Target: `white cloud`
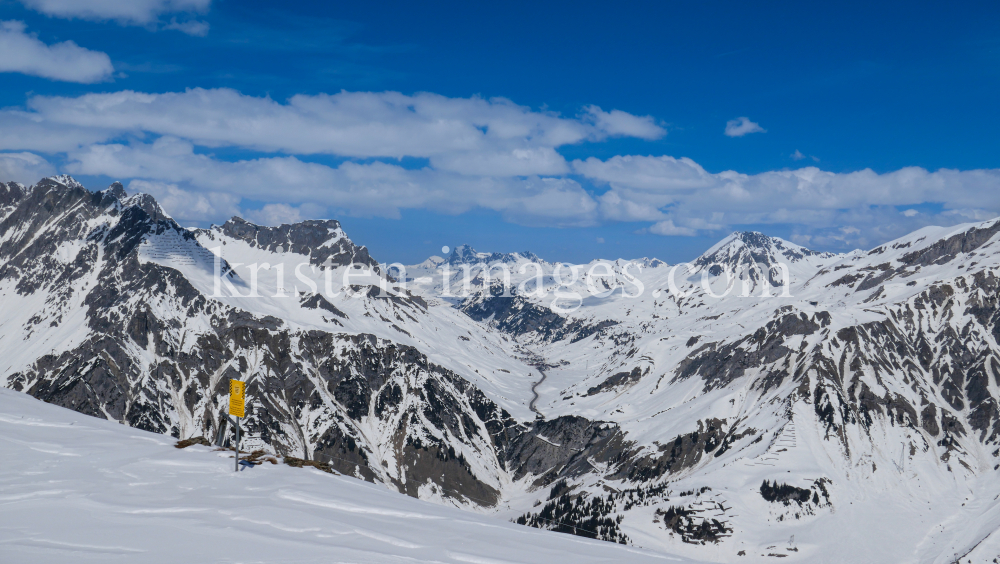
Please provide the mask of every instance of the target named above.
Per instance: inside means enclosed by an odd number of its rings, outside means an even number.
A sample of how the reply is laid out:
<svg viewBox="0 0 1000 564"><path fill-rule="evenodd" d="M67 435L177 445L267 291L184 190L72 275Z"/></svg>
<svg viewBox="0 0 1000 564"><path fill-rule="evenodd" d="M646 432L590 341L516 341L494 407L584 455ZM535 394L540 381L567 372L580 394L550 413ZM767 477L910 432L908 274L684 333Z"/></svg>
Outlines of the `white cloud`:
<svg viewBox="0 0 1000 564"><path fill-rule="evenodd" d="M667 215L661 210L667 206L675 203L699 189L711 187L717 183L717 179L692 160L687 158L640 156L617 156L604 161L591 157L585 161L577 160L573 162L574 171L590 179L609 184L612 188L599 197L602 215L607 219L618 221L662 221Z"/></svg>
<svg viewBox="0 0 1000 564"><path fill-rule="evenodd" d="M652 225L649 229L650 232L661 235L670 236L692 236L696 234L695 229L675 226L672 220L665 220Z"/></svg>
<svg viewBox="0 0 1000 564"><path fill-rule="evenodd" d="M114 70L108 54L89 50L69 41L48 45L38 39L36 35L26 33L25 23L18 21L1 21L0 28L0 72L16 72L55 80L82 83L92 83L109 79Z"/></svg>
<svg viewBox="0 0 1000 564"><path fill-rule="evenodd" d="M713 210L761 219L785 210L834 210L876 205L905 206L928 202L947 202L957 207L983 207L986 203L1000 208L1000 191L992 193L1000 184L1000 170L980 170L962 171L943 169L932 173L916 166L882 174L867 169L850 173L831 173L812 166L794 170L774 171L751 175L728 171L709 173L692 160L667 157L619 156L603 161L594 158L573 162L574 170L584 176L608 184L619 193L643 194L678 202L688 209Z"/></svg>
<svg viewBox="0 0 1000 564"><path fill-rule="evenodd" d="M667 156L616 156L604 161L591 157L585 160L573 160L573 168L578 174L616 186L624 186L643 190L666 191L680 191L696 189L712 185L715 181L713 176L692 160L686 157L678 158Z"/></svg>
<svg viewBox="0 0 1000 564"><path fill-rule="evenodd" d="M461 213L477 207L496 210L510 221L527 224L572 225L591 225L597 222L597 202L576 182L569 179L472 177L428 168L413 170L380 162L364 164L346 162L335 168L320 164L304 162L294 157L277 157L228 162L197 153L189 142L171 137L161 137L153 143L111 144L94 145L69 153L70 161L66 168L69 173L143 179L147 184L136 185L136 189L183 198L188 194L227 195L237 200L223 200L230 203L245 198L269 203L293 205L305 203L344 213L367 216L398 217L401 209L423 208L448 213ZM181 203L184 212L168 211L186 219L202 221L224 219L232 211L220 212L210 218L203 203Z"/></svg>
<svg viewBox="0 0 1000 564"><path fill-rule="evenodd" d="M919 214L918 210L912 209L908 209L900 213L906 217L913 217Z"/></svg>
<svg viewBox="0 0 1000 564"><path fill-rule="evenodd" d="M508 198L501 211L504 218L509 221L525 225L557 226L561 227L578 226L592 226L598 223L598 206L591 196L574 181L567 179L545 178L539 179L530 179L519 186L512 186Z"/></svg>
<svg viewBox="0 0 1000 564"><path fill-rule="evenodd" d="M153 180L177 185L188 194L227 195L221 207L234 207L241 198L286 206L261 209L252 216L268 223L307 217L306 209L367 216L399 217L400 210L418 208L457 214L476 208L495 210L509 221L530 225L587 226L609 221L652 222L649 233L686 236L744 225L779 224L797 226L796 237L810 236L821 247L869 246L931 223L952 224L989 216L1000 210L1000 170L957 171L910 168L880 175L868 170L839 175L812 167L747 175L729 171L709 173L692 160L667 157L621 156L606 160L573 161L573 171L610 187L596 198L570 178L553 178L468 175L427 167L414 170L383 162L358 163L347 161L336 167L306 162L292 156L228 162L195 152L191 141L162 136L153 143L95 144L69 153L68 172ZM944 202L946 212L913 216L896 210L926 202ZM206 201L183 213L192 220L224 220Z"/></svg>
<svg viewBox="0 0 1000 564"><path fill-rule="evenodd" d="M246 96L229 89L191 89L181 93L149 94L127 91L104 94L89 94L75 98L53 97L34 97L27 103L36 118L50 124L110 128L125 132L176 136L206 147L237 146L261 151L294 154L332 154L350 157L427 157L437 169L473 175L515 176L563 174L568 167L556 147L625 134L652 135L655 125L640 126L648 118L636 118L632 124L624 112L601 114L612 117L592 119L598 110L588 112L583 119L564 118L547 112L535 111L502 98L451 98L422 92L411 96L393 92L341 92L337 94L297 95L284 104L265 97Z"/></svg>
<svg viewBox="0 0 1000 564"><path fill-rule="evenodd" d="M28 185L33 184L43 177L50 176L56 173L55 168L45 159L32 153L21 152L19 153L0 153L0 182L8 182L13 181Z"/></svg>
<svg viewBox="0 0 1000 564"><path fill-rule="evenodd" d="M788 224L827 234L816 239L826 245L882 241L931 223L950 224L1000 214L1000 170L980 170L962 171L943 169L933 173L915 166L880 175L868 169L850 173L831 173L812 167L749 175L728 171L712 175L691 160L666 157L619 156L603 161L592 159L573 162L575 172L612 187L600 197L602 214L609 220L669 222L649 231L661 234L681 234L684 229L711 230L740 225ZM895 211L898 206L910 206L929 202L945 204L946 211L933 216ZM854 226L858 232L832 233L843 226Z"/></svg>
<svg viewBox="0 0 1000 564"><path fill-rule="evenodd" d="M658 139L666 135L666 131L656 124L653 116L636 116L616 109L606 113L594 104L585 108L588 119L609 136L620 136L633 137L650 140Z"/></svg>
<svg viewBox="0 0 1000 564"><path fill-rule="evenodd" d="M128 191L134 193L144 193L149 194L156 198L163 210L183 224L223 220L228 217L242 214L239 207L240 197L236 195L202 190L196 191L184 190L176 184L138 179L131 181L128 185Z"/></svg>
<svg viewBox="0 0 1000 564"><path fill-rule="evenodd" d="M275 226L300 222L306 219L317 219L324 215L325 211L322 207L307 203L297 207L284 204L267 204L258 210L249 210L244 212L244 216L251 221L260 225L268 225Z"/></svg>
<svg viewBox="0 0 1000 564"><path fill-rule="evenodd" d="M197 20L178 21L176 18L172 18L171 21L162 26L163 29L172 30L176 30L189 35L201 37L207 36L211 25L204 21Z"/></svg>
<svg viewBox="0 0 1000 564"><path fill-rule="evenodd" d="M536 147L533 148L514 149L508 152L459 152L431 157L430 162L435 168L470 175L497 176L525 176L534 174L545 175L561 175L569 172L569 167L564 158L553 147Z"/></svg>
<svg viewBox="0 0 1000 564"><path fill-rule="evenodd" d="M821 160L815 156L808 156L802 153L798 149L789 157L796 161L801 160L808 158L812 159L814 162L818 162Z"/></svg>
<svg viewBox="0 0 1000 564"><path fill-rule="evenodd" d="M726 125L724 132L726 136L733 137L741 137L750 133L763 132L767 132L759 124L751 121L746 117L740 117L733 120L729 120Z"/></svg>
<svg viewBox="0 0 1000 564"><path fill-rule="evenodd" d="M104 141L117 134L102 128L87 128L47 123L28 113L8 110L0 112L0 150L27 150L48 153L57 153L75 149L83 145Z"/></svg>
<svg viewBox="0 0 1000 564"><path fill-rule="evenodd" d="M599 197L600 208L603 218L614 221L658 221L667 216L660 209L671 202L671 198L651 198L644 194L632 191L615 189L610 190Z"/></svg>
<svg viewBox="0 0 1000 564"><path fill-rule="evenodd" d="M1000 214L1000 170L926 170L913 167L879 175L868 169L851 173L829 173L814 166L749 175L732 171L710 172L689 158L632 155L565 161L558 148L625 134L647 139L664 134L651 119L587 108L574 119L524 107L505 99L450 98L433 94L351 93L301 95L282 102L225 89L194 89L179 93L149 94L126 91L77 97L31 97L25 111L0 110L0 150L66 154L64 172L117 177L157 196L174 216L192 222L220 221L238 213L269 224L311 217L349 215L398 217L404 209L423 209L452 214L479 208L495 211L508 221L529 225L590 226L608 222L645 222L647 233L686 236L749 225L781 224L790 227L795 238L825 248L873 245L928 224L954 224ZM267 152L264 157L231 162L211 155L215 146ZM309 161L304 155L330 154L346 160L334 167ZM932 202L943 211L912 214L906 210ZM425 159L404 165L391 160L401 157ZM584 177L595 186L587 190L576 180ZM241 209L246 201L258 202L259 209Z"/></svg>
<svg viewBox="0 0 1000 564"><path fill-rule="evenodd" d="M95 21L114 21L123 25L143 25L147 26L155 24L161 15L172 13L205 13L209 8L212 0L20 0L26 7L50 16L68 19L81 19ZM173 29L191 32L181 28L182 23Z"/></svg>

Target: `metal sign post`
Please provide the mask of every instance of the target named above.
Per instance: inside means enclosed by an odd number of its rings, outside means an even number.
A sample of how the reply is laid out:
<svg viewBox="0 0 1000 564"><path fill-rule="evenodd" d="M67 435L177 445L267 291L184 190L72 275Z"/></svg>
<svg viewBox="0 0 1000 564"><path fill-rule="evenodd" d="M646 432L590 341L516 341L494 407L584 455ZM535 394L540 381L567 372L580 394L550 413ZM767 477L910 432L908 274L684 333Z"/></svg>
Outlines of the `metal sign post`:
<svg viewBox="0 0 1000 564"><path fill-rule="evenodd" d="M230 386L229 414L236 417L236 426L235 463L235 470L239 472L239 460L240 432L239 419L244 417L245 401L245 383L241 381L230 379Z"/></svg>

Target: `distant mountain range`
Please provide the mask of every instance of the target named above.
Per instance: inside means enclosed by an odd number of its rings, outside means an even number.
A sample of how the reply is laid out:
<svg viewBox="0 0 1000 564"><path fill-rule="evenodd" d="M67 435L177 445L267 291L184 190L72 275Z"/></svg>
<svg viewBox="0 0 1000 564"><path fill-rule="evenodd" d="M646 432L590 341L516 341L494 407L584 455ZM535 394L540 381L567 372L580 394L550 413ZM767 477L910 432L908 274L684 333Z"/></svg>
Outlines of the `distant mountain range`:
<svg viewBox="0 0 1000 564"><path fill-rule="evenodd" d="M470 245L461 245L453 249L447 260L448 263L453 265L468 264L490 264L498 262L503 263L516 263L523 260L535 262L542 262L540 258L533 253L527 251L518 253L484 253L476 252Z"/></svg>
<svg viewBox="0 0 1000 564"><path fill-rule="evenodd" d="M229 377L247 381L250 411L244 425L276 452L329 463L337 470L414 496L487 512L521 523L717 561L892 562L987 562L1000 553L1000 237L1000 221L924 229L866 252L820 253L759 233L733 233L688 265L669 265L653 258L560 266L528 253L478 253L466 245L386 279L384 269L333 220L266 227L237 218L209 229L183 229L148 195L127 195L120 184L92 193L68 176L46 178L33 186L0 183L0 374L4 386L80 412L183 438L215 435L225 417ZM504 264L511 283L503 289Z"/></svg>

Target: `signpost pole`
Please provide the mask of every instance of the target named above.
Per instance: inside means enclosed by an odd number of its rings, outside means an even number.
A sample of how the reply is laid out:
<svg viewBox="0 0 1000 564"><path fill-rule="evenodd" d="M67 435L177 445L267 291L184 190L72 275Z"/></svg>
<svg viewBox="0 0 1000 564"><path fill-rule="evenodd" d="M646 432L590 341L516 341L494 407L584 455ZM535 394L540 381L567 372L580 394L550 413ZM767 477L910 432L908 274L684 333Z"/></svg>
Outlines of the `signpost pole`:
<svg viewBox="0 0 1000 564"><path fill-rule="evenodd" d="M239 421L245 414L245 383L238 380L230 379L230 385L229 414L235 417L236 436L235 449L235 471L239 472L239 463L240 429Z"/></svg>

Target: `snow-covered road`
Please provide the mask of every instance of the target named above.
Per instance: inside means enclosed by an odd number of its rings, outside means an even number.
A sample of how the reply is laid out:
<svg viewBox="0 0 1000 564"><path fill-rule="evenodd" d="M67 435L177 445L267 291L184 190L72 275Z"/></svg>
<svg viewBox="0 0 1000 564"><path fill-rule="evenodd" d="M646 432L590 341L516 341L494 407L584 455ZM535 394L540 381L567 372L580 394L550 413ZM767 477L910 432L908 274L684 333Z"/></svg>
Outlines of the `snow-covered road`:
<svg viewBox="0 0 1000 564"><path fill-rule="evenodd" d="M197 562L297 562L411 563L426 562L498 564L507 563L692 562L682 558L525 527L396 494L378 485L314 470L267 464L235 474L230 455L197 445L179 451L170 437L144 432L46 404L20 393L0 388L0 561L7 563L88 562L192 563Z"/></svg>

